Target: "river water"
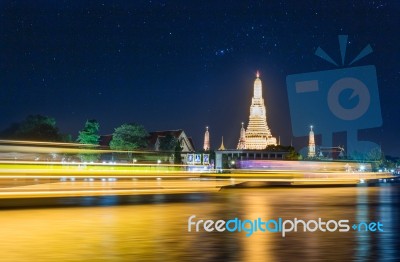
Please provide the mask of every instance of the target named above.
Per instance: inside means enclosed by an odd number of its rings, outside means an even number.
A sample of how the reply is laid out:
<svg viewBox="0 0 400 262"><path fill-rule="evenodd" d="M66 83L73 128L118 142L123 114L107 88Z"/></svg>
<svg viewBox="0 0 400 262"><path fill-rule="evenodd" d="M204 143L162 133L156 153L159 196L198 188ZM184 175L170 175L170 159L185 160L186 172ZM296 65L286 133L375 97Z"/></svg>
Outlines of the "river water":
<svg viewBox="0 0 400 262"><path fill-rule="evenodd" d="M386 184L374 187L282 188L264 188L224 189L218 193L181 195L170 195L60 199L50 200L57 205L52 207L38 206L25 208L1 209L0 214L1 237L0 246L0 261L399 261L399 200L400 186ZM271 219L291 219L316 220L320 217L323 221L348 219L350 224L369 221L382 222L384 231L359 231L351 229L347 232L302 232L288 232L284 238L281 233L264 232L258 231L246 238L246 232L207 232L202 228L197 232L188 232L188 218L192 215L196 215L195 221L200 219L225 220L236 218L243 220L260 218L265 221ZM47 205L49 200L41 200Z"/></svg>

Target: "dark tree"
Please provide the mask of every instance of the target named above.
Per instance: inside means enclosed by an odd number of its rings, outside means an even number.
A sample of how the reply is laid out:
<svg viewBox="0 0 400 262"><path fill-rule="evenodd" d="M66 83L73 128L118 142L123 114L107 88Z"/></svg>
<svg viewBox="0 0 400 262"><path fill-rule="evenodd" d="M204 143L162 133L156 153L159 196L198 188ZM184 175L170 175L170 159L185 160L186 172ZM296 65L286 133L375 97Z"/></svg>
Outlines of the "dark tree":
<svg viewBox="0 0 400 262"><path fill-rule="evenodd" d="M174 163L177 164L182 164L182 158L181 153L183 149L183 147L181 145L181 140L180 142L177 138L175 141L174 154Z"/></svg>
<svg viewBox="0 0 400 262"><path fill-rule="evenodd" d="M18 129L20 125L19 123L14 123L5 129L1 131L0 136L1 138L6 139L11 139L15 138L15 135L18 130Z"/></svg>
<svg viewBox="0 0 400 262"><path fill-rule="evenodd" d="M124 124L117 128L116 128L113 134L113 137L110 143L110 148L114 150L126 150L145 149L147 146L147 140L148 134L144 127L140 125L134 124Z"/></svg>
<svg viewBox="0 0 400 262"><path fill-rule="evenodd" d="M39 115L30 115L20 123L14 124L3 132L5 138L26 140L47 141L61 141L62 137L59 132L58 128L56 127L56 123L55 119L50 117Z"/></svg>
<svg viewBox="0 0 400 262"><path fill-rule="evenodd" d="M296 152L295 148L291 146L287 148L288 153L289 152L285 157L285 159L290 160L299 160L299 156L300 156L298 152Z"/></svg>
<svg viewBox="0 0 400 262"><path fill-rule="evenodd" d="M61 141L66 143L70 143L74 142L74 139L73 139L71 134L61 134Z"/></svg>

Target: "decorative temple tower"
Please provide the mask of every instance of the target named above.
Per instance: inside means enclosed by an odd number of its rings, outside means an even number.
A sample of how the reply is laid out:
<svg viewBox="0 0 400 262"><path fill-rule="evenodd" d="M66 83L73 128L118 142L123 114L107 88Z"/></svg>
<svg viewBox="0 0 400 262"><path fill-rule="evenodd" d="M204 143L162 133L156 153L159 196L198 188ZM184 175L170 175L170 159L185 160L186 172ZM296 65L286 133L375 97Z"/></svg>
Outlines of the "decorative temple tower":
<svg viewBox="0 0 400 262"><path fill-rule="evenodd" d="M244 124L242 121L242 126L240 131L240 135L239 142L238 141L237 149L246 149L246 142L245 142L246 140L245 135L246 137L246 132L244 128Z"/></svg>
<svg viewBox="0 0 400 262"><path fill-rule="evenodd" d="M262 83L259 77L259 73L257 70L257 77L254 83L254 92L250 109L249 123L245 132L245 145L246 149L252 149L261 150L265 149L269 145L277 145L276 137L272 137L271 132L267 124L266 115L266 110L263 97L262 96Z"/></svg>
<svg viewBox="0 0 400 262"><path fill-rule="evenodd" d="M206 151L210 150L210 143L209 134L208 127L207 125L204 137L204 142L203 149Z"/></svg>
<svg viewBox="0 0 400 262"><path fill-rule="evenodd" d="M224 144L223 140L223 136L222 135L222 140L221 145L218 150L226 150Z"/></svg>
<svg viewBox="0 0 400 262"><path fill-rule="evenodd" d="M311 124L310 128L309 137L308 154L307 156L310 158L312 158L316 156L315 151L315 141L314 136L313 127Z"/></svg>

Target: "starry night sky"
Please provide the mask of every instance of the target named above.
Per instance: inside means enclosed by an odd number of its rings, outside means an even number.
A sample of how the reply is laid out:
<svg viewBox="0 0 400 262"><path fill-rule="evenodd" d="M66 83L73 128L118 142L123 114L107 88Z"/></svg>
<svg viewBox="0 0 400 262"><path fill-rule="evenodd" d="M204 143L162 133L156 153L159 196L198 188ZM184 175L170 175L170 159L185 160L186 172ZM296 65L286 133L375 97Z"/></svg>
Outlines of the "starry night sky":
<svg viewBox="0 0 400 262"><path fill-rule="evenodd" d="M386 154L400 156L399 86L400 70L399 54L400 38L400 1L164 1L0 1L0 130L22 120L29 114L41 114L54 117L61 131L76 136L87 119L96 119L100 122L102 134L108 134L121 124L133 122L143 124L148 131L172 129L183 129L192 137L198 149L202 147L205 126L210 126L211 146L218 149L223 134L226 147L236 147L242 121L247 124L256 70L260 71L263 87L263 95L266 102L268 122L274 136L280 136L282 144L291 144L291 126L285 78L291 74L333 69L335 67L313 54L319 45L336 61L341 60L337 36L341 34L349 35L347 56L352 59L369 43L375 51L354 65L376 65L383 120L383 127L363 131L363 135L380 144ZM302 137L292 140L297 149L303 147L307 141Z"/></svg>

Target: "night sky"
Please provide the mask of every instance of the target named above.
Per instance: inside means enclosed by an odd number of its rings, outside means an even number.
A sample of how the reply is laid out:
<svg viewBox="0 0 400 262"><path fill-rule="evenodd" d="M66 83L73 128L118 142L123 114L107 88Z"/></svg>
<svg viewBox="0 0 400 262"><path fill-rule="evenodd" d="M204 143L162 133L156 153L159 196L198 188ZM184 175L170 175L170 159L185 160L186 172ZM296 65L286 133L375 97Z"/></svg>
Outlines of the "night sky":
<svg viewBox="0 0 400 262"><path fill-rule="evenodd" d="M274 136L280 136L282 144L291 144L292 133L285 76L292 74L334 69L333 65L314 55L315 50L320 46L336 61L340 60L338 34L349 34L347 56L352 59L369 43L374 51L354 65L376 65L382 111L383 127L362 131L364 136L381 145L387 155L400 155L399 87L400 69L400 36L400 1L167 1L10 1L2 0L0 6L0 130L22 120L29 114L41 114L54 117L61 131L76 136L87 119L97 119L101 124L100 134L109 134L121 124L134 122L144 125L148 131L175 129L184 129L188 136L192 136L198 150L202 147L205 125L210 127L211 147L218 148L224 135L225 147L236 148L242 120L247 124L256 71L259 70L263 84L263 95L266 102L268 123ZM293 143L298 149L306 145L305 138L293 138Z"/></svg>

